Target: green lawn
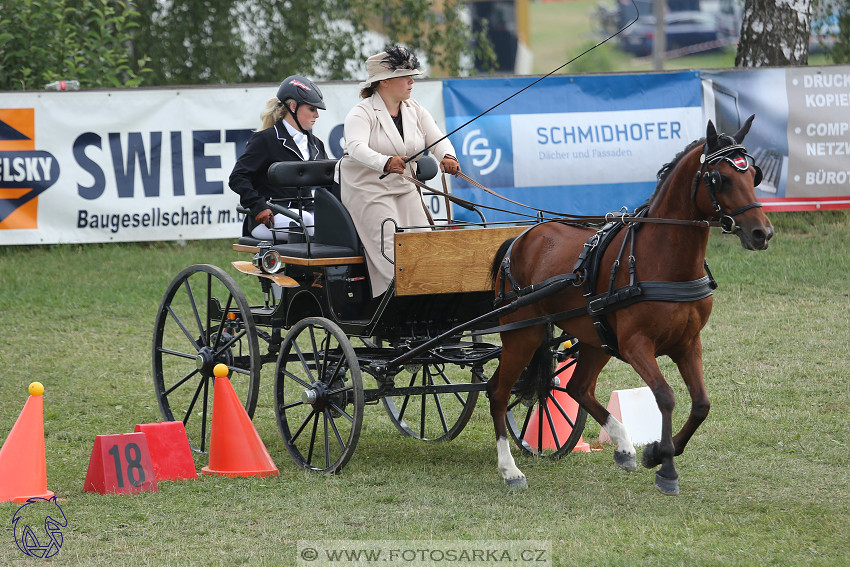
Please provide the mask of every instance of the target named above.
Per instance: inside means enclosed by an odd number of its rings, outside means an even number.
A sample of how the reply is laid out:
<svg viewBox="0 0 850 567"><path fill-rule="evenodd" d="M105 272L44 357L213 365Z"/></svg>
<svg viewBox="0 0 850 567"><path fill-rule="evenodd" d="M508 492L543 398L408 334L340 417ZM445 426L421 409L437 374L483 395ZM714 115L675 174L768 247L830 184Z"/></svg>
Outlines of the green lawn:
<svg viewBox="0 0 850 567"><path fill-rule="evenodd" d="M704 332L706 384L712 401L711 415L677 462L682 494L667 498L655 492L652 471L624 472L613 464L612 449L572 455L556 462L516 457L529 480L528 491L507 491L496 471L492 427L484 396L461 435L449 443L424 443L400 436L380 406L367 406L359 445L349 465L336 477L297 471L282 445L271 406L271 381L264 382L254 422L281 474L259 479L201 477L194 481L162 482L157 493L107 496L82 492L95 435L130 432L136 424L160 420L152 386L150 356L153 319L166 286L181 268L200 261L226 267L246 290L257 286L251 277L234 274L229 262L244 258L223 241L189 242L184 248L172 243L0 248L0 298L5 334L0 353L0 440L8 434L27 399L26 388L34 379L43 382L48 489L55 491L68 520L63 547L51 565L297 565L297 542L416 540L507 540L550 544L556 565L845 565L850 538L850 394L846 378L846 334L850 317L850 217L848 213L774 214L778 233L767 252L745 252L735 237L713 232L707 256L719 284L713 315ZM628 366L613 361L601 374L598 395L604 404L612 390L642 385ZM19 506L3 502L4 543L0 543L0 565L33 565L15 546L10 519ZM687 393L668 360L660 360L678 398L674 424L681 424L687 410ZM599 426L589 422L583 437L592 444L599 435ZM206 456L195 456L198 468L206 464Z"/></svg>

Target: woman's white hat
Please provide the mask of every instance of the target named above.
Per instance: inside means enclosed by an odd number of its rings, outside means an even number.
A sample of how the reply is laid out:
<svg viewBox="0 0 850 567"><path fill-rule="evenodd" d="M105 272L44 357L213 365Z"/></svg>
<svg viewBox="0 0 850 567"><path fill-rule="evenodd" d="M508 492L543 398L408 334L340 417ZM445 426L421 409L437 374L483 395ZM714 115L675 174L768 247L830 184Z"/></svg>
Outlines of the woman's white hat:
<svg viewBox="0 0 850 567"><path fill-rule="evenodd" d="M372 56L366 60L366 67L368 74L368 80L359 84L360 88L366 88L382 80L422 74L418 60L414 53L405 47L398 46Z"/></svg>

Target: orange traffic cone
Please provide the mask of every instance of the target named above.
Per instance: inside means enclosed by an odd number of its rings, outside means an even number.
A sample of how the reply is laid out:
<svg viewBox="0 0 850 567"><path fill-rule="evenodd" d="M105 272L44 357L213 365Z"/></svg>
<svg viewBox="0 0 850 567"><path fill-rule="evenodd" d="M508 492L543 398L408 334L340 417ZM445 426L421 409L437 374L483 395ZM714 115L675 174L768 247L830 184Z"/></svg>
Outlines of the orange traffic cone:
<svg viewBox="0 0 850 567"><path fill-rule="evenodd" d="M559 441L562 445L572 432L572 427L550 398L546 403ZM564 391L556 390L551 393L554 398L572 420L576 419L579 408L578 403ZM536 450L540 452L540 448L536 446L538 442L538 428L540 407L538 406L534 411L527 427L524 440ZM546 449L558 449L552 429L547 419L543 419L543 431L540 437L542 447ZM562 386L566 386L573 373L573 365L565 368L566 360L558 368L558 377L561 382ZM572 451L583 452L590 452L590 446L581 437Z"/></svg>
<svg viewBox="0 0 850 567"><path fill-rule="evenodd" d="M214 367L215 380L209 461L209 465L201 469L203 473L233 477L242 476L260 476L277 475L278 471L254 426L227 377L228 369L225 364L219 364Z"/></svg>
<svg viewBox="0 0 850 567"><path fill-rule="evenodd" d="M30 396L0 451L0 501L25 502L30 498L37 497L48 499L55 495L52 491L47 490L46 471L46 461L43 416L43 384L34 381L29 387Z"/></svg>

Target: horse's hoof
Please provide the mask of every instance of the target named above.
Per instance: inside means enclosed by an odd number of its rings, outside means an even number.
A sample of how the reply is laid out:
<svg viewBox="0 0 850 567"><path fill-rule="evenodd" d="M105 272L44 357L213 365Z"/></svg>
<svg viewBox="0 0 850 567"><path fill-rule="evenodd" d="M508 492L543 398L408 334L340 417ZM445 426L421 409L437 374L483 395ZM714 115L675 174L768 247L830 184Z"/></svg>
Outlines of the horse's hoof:
<svg viewBox="0 0 850 567"><path fill-rule="evenodd" d="M660 475L659 473L656 473L654 486L664 495L679 495L679 486L678 479L669 479Z"/></svg>
<svg viewBox="0 0 850 567"><path fill-rule="evenodd" d="M508 488L515 489L526 489L528 486L527 482L526 477L521 477L509 479L505 479L505 483L507 484Z"/></svg>
<svg viewBox="0 0 850 567"><path fill-rule="evenodd" d="M661 462L657 455L658 446L658 442L656 441L645 446L642 453L642 465L646 468L654 468L662 463Z"/></svg>
<svg viewBox="0 0 850 567"><path fill-rule="evenodd" d="M633 472L637 470L636 455L624 452L626 451L615 451L614 456L615 464L626 471Z"/></svg>

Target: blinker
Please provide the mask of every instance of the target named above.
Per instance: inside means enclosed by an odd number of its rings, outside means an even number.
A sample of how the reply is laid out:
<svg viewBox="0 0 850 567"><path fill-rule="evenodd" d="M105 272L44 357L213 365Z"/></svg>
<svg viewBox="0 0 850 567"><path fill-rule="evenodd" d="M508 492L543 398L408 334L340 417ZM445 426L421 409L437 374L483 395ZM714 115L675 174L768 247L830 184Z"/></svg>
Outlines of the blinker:
<svg viewBox="0 0 850 567"><path fill-rule="evenodd" d="M754 167L754 186L758 186L763 179L763 175L762 171L758 165L756 165L754 159L748 154L744 153L743 155L737 155L733 157L727 156L721 156L718 161L722 160L727 162L740 172L746 172L750 167Z"/></svg>

